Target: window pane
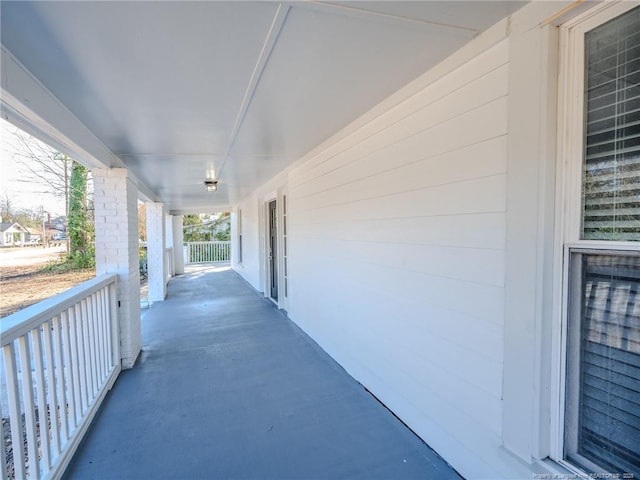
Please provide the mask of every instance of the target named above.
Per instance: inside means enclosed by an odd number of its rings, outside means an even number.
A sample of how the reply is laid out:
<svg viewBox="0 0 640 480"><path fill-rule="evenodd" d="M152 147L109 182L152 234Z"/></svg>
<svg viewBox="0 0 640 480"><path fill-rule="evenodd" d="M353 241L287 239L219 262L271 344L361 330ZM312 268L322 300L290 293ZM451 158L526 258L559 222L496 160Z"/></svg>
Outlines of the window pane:
<svg viewBox="0 0 640 480"><path fill-rule="evenodd" d="M625 14L587 33L585 40L586 63L585 98L586 121L585 126L585 155L583 169L583 227L582 238L605 240L640 240L640 7Z"/></svg>
<svg viewBox="0 0 640 480"><path fill-rule="evenodd" d="M589 472L596 470L615 473L632 473L640 479L640 255L592 254L573 253L572 258L572 271L570 288L573 292L568 336L567 401L567 458Z"/></svg>

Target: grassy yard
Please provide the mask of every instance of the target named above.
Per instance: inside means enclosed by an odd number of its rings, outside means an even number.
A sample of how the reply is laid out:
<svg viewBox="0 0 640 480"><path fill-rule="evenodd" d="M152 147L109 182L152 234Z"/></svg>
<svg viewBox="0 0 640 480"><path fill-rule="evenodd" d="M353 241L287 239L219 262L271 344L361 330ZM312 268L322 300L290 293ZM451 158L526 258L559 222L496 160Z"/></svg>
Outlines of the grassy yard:
<svg viewBox="0 0 640 480"><path fill-rule="evenodd" d="M95 269L78 270L61 273L44 273L38 272L44 265L33 265L0 267L0 319L21 309L64 291L95 276Z"/></svg>

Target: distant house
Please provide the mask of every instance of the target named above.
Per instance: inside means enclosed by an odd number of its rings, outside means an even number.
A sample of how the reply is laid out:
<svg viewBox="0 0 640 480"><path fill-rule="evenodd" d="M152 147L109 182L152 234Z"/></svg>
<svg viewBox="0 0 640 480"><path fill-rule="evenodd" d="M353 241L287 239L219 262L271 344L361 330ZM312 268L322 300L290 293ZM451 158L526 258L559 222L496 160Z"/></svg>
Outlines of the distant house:
<svg viewBox="0 0 640 480"><path fill-rule="evenodd" d="M26 227L27 233L25 240L28 242L33 243L41 242L42 240L42 230L34 228Z"/></svg>
<svg viewBox="0 0 640 480"><path fill-rule="evenodd" d="M59 232L66 232L66 218L65 216L61 216L53 219L49 218L45 225L47 229L50 229L55 230Z"/></svg>
<svg viewBox="0 0 640 480"><path fill-rule="evenodd" d="M19 246L24 244L29 234L28 230L17 223L13 222L7 222L5 223L0 223L0 247Z"/></svg>

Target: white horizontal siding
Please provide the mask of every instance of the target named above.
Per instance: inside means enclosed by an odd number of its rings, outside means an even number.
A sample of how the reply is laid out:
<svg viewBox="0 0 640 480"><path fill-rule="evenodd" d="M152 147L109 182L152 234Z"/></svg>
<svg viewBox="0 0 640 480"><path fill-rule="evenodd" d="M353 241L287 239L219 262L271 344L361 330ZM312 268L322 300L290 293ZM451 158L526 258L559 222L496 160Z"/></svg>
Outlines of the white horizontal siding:
<svg viewBox="0 0 640 480"><path fill-rule="evenodd" d="M259 211L258 199L254 196L251 197L236 207L241 210L242 232L242 263L235 266L236 271L257 290L260 290L260 252ZM232 232L233 249L238 249L237 242L238 240L237 225L231 225L236 228Z"/></svg>
<svg viewBox="0 0 640 480"><path fill-rule="evenodd" d="M461 178L475 178L465 172L466 168L484 171L483 164L476 166L477 161L486 162L489 171L504 170L505 161L501 164L492 155L470 158L468 154L474 151L476 144L504 135L506 131L507 98L500 97L478 108L429 129L419 132L385 148L381 148L342 166L323 173L321 168L313 169L320 174L314 180L301 183L295 182L291 192L303 199L313 198L320 193L318 200L322 201L322 194L335 194L334 190L373 178L384 176L398 169L398 174L405 179L410 177L406 173L413 171L417 173L424 172L425 168L433 178L427 185L435 185L457 180ZM495 142L482 147L506 150L503 142ZM407 189L402 182L399 186L390 182L391 187ZM438 165L450 165L458 168L438 168ZM337 155L333 160L344 157ZM326 162L323 166L328 165L333 162ZM372 186L377 186L374 180ZM404 121L411 122L411 118ZM492 121L486 122L489 117Z"/></svg>
<svg viewBox="0 0 640 480"><path fill-rule="evenodd" d="M300 236L324 240L361 241L375 241L384 243L413 244L436 246L500 249L504 249L504 215L500 212L491 212L487 213L479 213L406 217L380 218L347 221L343 220L331 222L331 229L322 229L323 221L309 224L300 223L298 232Z"/></svg>
<svg viewBox="0 0 640 480"><path fill-rule="evenodd" d="M315 156L289 173L289 313L316 341L438 451L464 473L490 472L490 457L500 445L506 222L506 147L508 92L508 43L504 41Z"/></svg>
<svg viewBox="0 0 640 480"><path fill-rule="evenodd" d="M330 169L333 158L337 156L355 150L351 155L352 159L360 157L356 148L364 148L363 141L371 142L372 136L378 133L392 132L390 128L406 118L436 102L441 99L449 96L458 89L469 84L469 78L465 74L464 69L469 68L477 71L476 78L482 76L507 63L508 46L503 43L478 56L466 63L464 67L453 72L446 77L446 81L441 80L418 92L409 99L392 108L383 115L373 120L364 128L359 129L347 137L327 147L308 161L305 169L294 172L297 182L302 183L317 176L316 168ZM427 125L417 125L413 127L418 131L425 129ZM368 143L369 150L375 147L376 143ZM330 163L322 167L326 162Z"/></svg>

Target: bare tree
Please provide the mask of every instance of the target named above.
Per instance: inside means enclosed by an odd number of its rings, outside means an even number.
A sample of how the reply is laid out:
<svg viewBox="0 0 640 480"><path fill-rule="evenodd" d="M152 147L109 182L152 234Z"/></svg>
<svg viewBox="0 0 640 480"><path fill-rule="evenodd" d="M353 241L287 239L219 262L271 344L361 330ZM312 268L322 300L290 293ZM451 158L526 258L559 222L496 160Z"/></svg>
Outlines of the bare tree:
<svg viewBox="0 0 640 480"><path fill-rule="evenodd" d="M89 241L93 233L93 207L92 184L90 171L67 156L19 129L14 127L12 135L8 136L6 150L10 152L12 160L18 165L19 176L17 182L29 183L29 191L33 193L42 193L55 196L64 199L66 221L73 217L74 226L71 230L81 231L79 235L85 241L81 248L77 245L70 245L67 240L67 252L72 254L79 250L88 253L85 243ZM74 200L72 211L70 199ZM72 172L76 173L74 182ZM25 218L29 216L25 211Z"/></svg>
<svg viewBox="0 0 640 480"><path fill-rule="evenodd" d="M65 199L65 215L68 216L69 179L72 162L70 158L15 127L11 148L13 152L12 159L20 165L21 176L18 181L40 186L40 191L29 188L35 193L53 194L57 197Z"/></svg>
<svg viewBox="0 0 640 480"><path fill-rule="evenodd" d="M3 219L9 219L13 216L14 212L14 207L13 200L6 190L3 195L0 199L0 215Z"/></svg>

